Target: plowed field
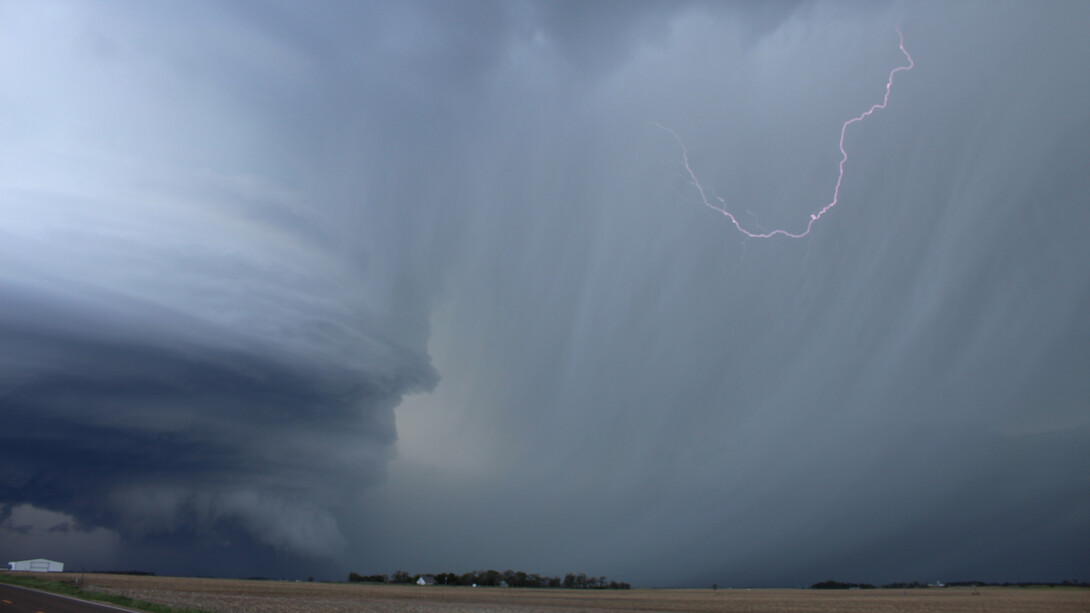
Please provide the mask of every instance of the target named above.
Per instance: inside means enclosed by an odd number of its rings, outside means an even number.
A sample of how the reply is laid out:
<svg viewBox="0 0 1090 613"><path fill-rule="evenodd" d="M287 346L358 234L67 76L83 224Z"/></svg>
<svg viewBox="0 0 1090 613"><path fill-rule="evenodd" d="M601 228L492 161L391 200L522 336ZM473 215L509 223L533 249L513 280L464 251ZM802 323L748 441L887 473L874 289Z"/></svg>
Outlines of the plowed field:
<svg viewBox="0 0 1090 613"><path fill-rule="evenodd" d="M1090 590L1070 588L980 588L976 594L972 588L842 591L778 589L731 590L637 589L623 591L551 590L398 585L313 583L86 574L83 578L85 588L180 607L193 607L221 613L261 612L276 613L444 612L459 611L503 612L614 611L702 611L842 613L948 612L953 613L1059 613L1090 612ZM81 575L67 572L59 577L73 582Z"/></svg>

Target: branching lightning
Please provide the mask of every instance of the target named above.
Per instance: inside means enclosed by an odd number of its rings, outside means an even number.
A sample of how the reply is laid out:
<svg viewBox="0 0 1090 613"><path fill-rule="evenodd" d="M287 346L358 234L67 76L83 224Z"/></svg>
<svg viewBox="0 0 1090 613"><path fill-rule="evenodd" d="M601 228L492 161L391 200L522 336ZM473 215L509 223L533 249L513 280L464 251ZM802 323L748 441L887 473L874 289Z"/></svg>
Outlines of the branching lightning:
<svg viewBox="0 0 1090 613"><path fill-rule="evenodd" d="M697 190L704 205L726 216L738 231L751 238L769 238L779 235L792 238L801 238L808 235L816 222L838 204L839 193L844 175L844 168L848 155L844 147L845 136L848 126L864 120L877 110L886 108L889 99L894 77L898 72L910 70L914 67L914 61L904 46L904 36L898 26L896 30L900 39L899 48L907 60L907 64L896 67L890 71L887 81L885 94L881 103L875 104L859 115L846 120L842 125L839 143L839 148L842 155L839 164L839 172L831 201L811 215L804 231L795 233L782 229L778 229L767 232L753 232L743 227L735 215L728 210L726 201L721 197L715 196L716 203L709 199L707 192L690 165L688 150L681 138L675 131L661 124L651 122L656 126L671 134L681 147L684 166L689 176L690 181Z"/></svg>

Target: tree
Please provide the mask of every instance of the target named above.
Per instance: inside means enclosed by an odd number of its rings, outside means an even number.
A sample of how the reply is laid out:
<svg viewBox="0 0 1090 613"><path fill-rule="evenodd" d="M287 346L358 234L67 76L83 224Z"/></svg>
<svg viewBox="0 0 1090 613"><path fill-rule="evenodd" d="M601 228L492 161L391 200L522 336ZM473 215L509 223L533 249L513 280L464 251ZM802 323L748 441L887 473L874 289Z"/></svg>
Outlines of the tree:
<svg viewBox="0 0 1090 613"><path fill-rule="evenodd" d="M480 580L478 583L482 585L493 587L499 586L503 576L496 570L489 569L480 573Z"/></svg>
<svg viewBox="0 0 1090 613"><path fill-rule="evenodd" d="M385 583L387 579L385 575L379 574L363 576L351 571L348 578L349 582L362 582Z"/></svg>
<svg viewBox="0 0 1090 613"><path fill-rule="evenodd" d="M607 580L606 576L588 576L584 573L569 573L563 577L547 576L520 571L508 570L501 572L490 569L467 572L460 575L450 572L433 574L436 583L444 585L469 585L495 587L499 586L533 588L604 589L631 589L628 583ZM366 582L408 584L413 583L423 575L398 570L390 575L361 575L351 571L348 576L348 582Z"/></svg>

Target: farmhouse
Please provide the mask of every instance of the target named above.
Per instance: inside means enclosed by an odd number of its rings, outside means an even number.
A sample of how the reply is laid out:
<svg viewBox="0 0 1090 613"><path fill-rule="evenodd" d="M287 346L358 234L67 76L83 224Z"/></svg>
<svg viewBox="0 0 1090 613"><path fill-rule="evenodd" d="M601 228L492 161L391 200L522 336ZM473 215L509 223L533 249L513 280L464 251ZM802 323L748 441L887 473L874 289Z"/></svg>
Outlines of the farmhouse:
<svg viewBox="0 0 1090 613"><path fill-rule="evenodd" d="M423 575L415 582L419 585L435 585L436 583L434 576L430 575Z"/></svg>
<svg viewBox="0 0 1090 613"><path fill-rule="evenodd" d="M9 571L57 572L63 572L64 564L60 562L40 558L20 561L12 561L8 563Z"/></svg>

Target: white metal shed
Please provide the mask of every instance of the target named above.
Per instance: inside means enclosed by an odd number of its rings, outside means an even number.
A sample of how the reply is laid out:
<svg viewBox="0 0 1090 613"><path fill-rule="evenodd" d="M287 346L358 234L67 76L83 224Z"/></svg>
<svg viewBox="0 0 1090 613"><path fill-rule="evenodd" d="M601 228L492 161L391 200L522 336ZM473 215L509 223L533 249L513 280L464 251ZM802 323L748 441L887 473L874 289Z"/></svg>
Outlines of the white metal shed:
<svg viewBox="0 0 1090 613"><path fill-rule="evenodd" d="M46 559L39 558L30 560L14 561L8 563L9 571L57 572L63 572L64 564L61 562L53 561Z"/></svg>

